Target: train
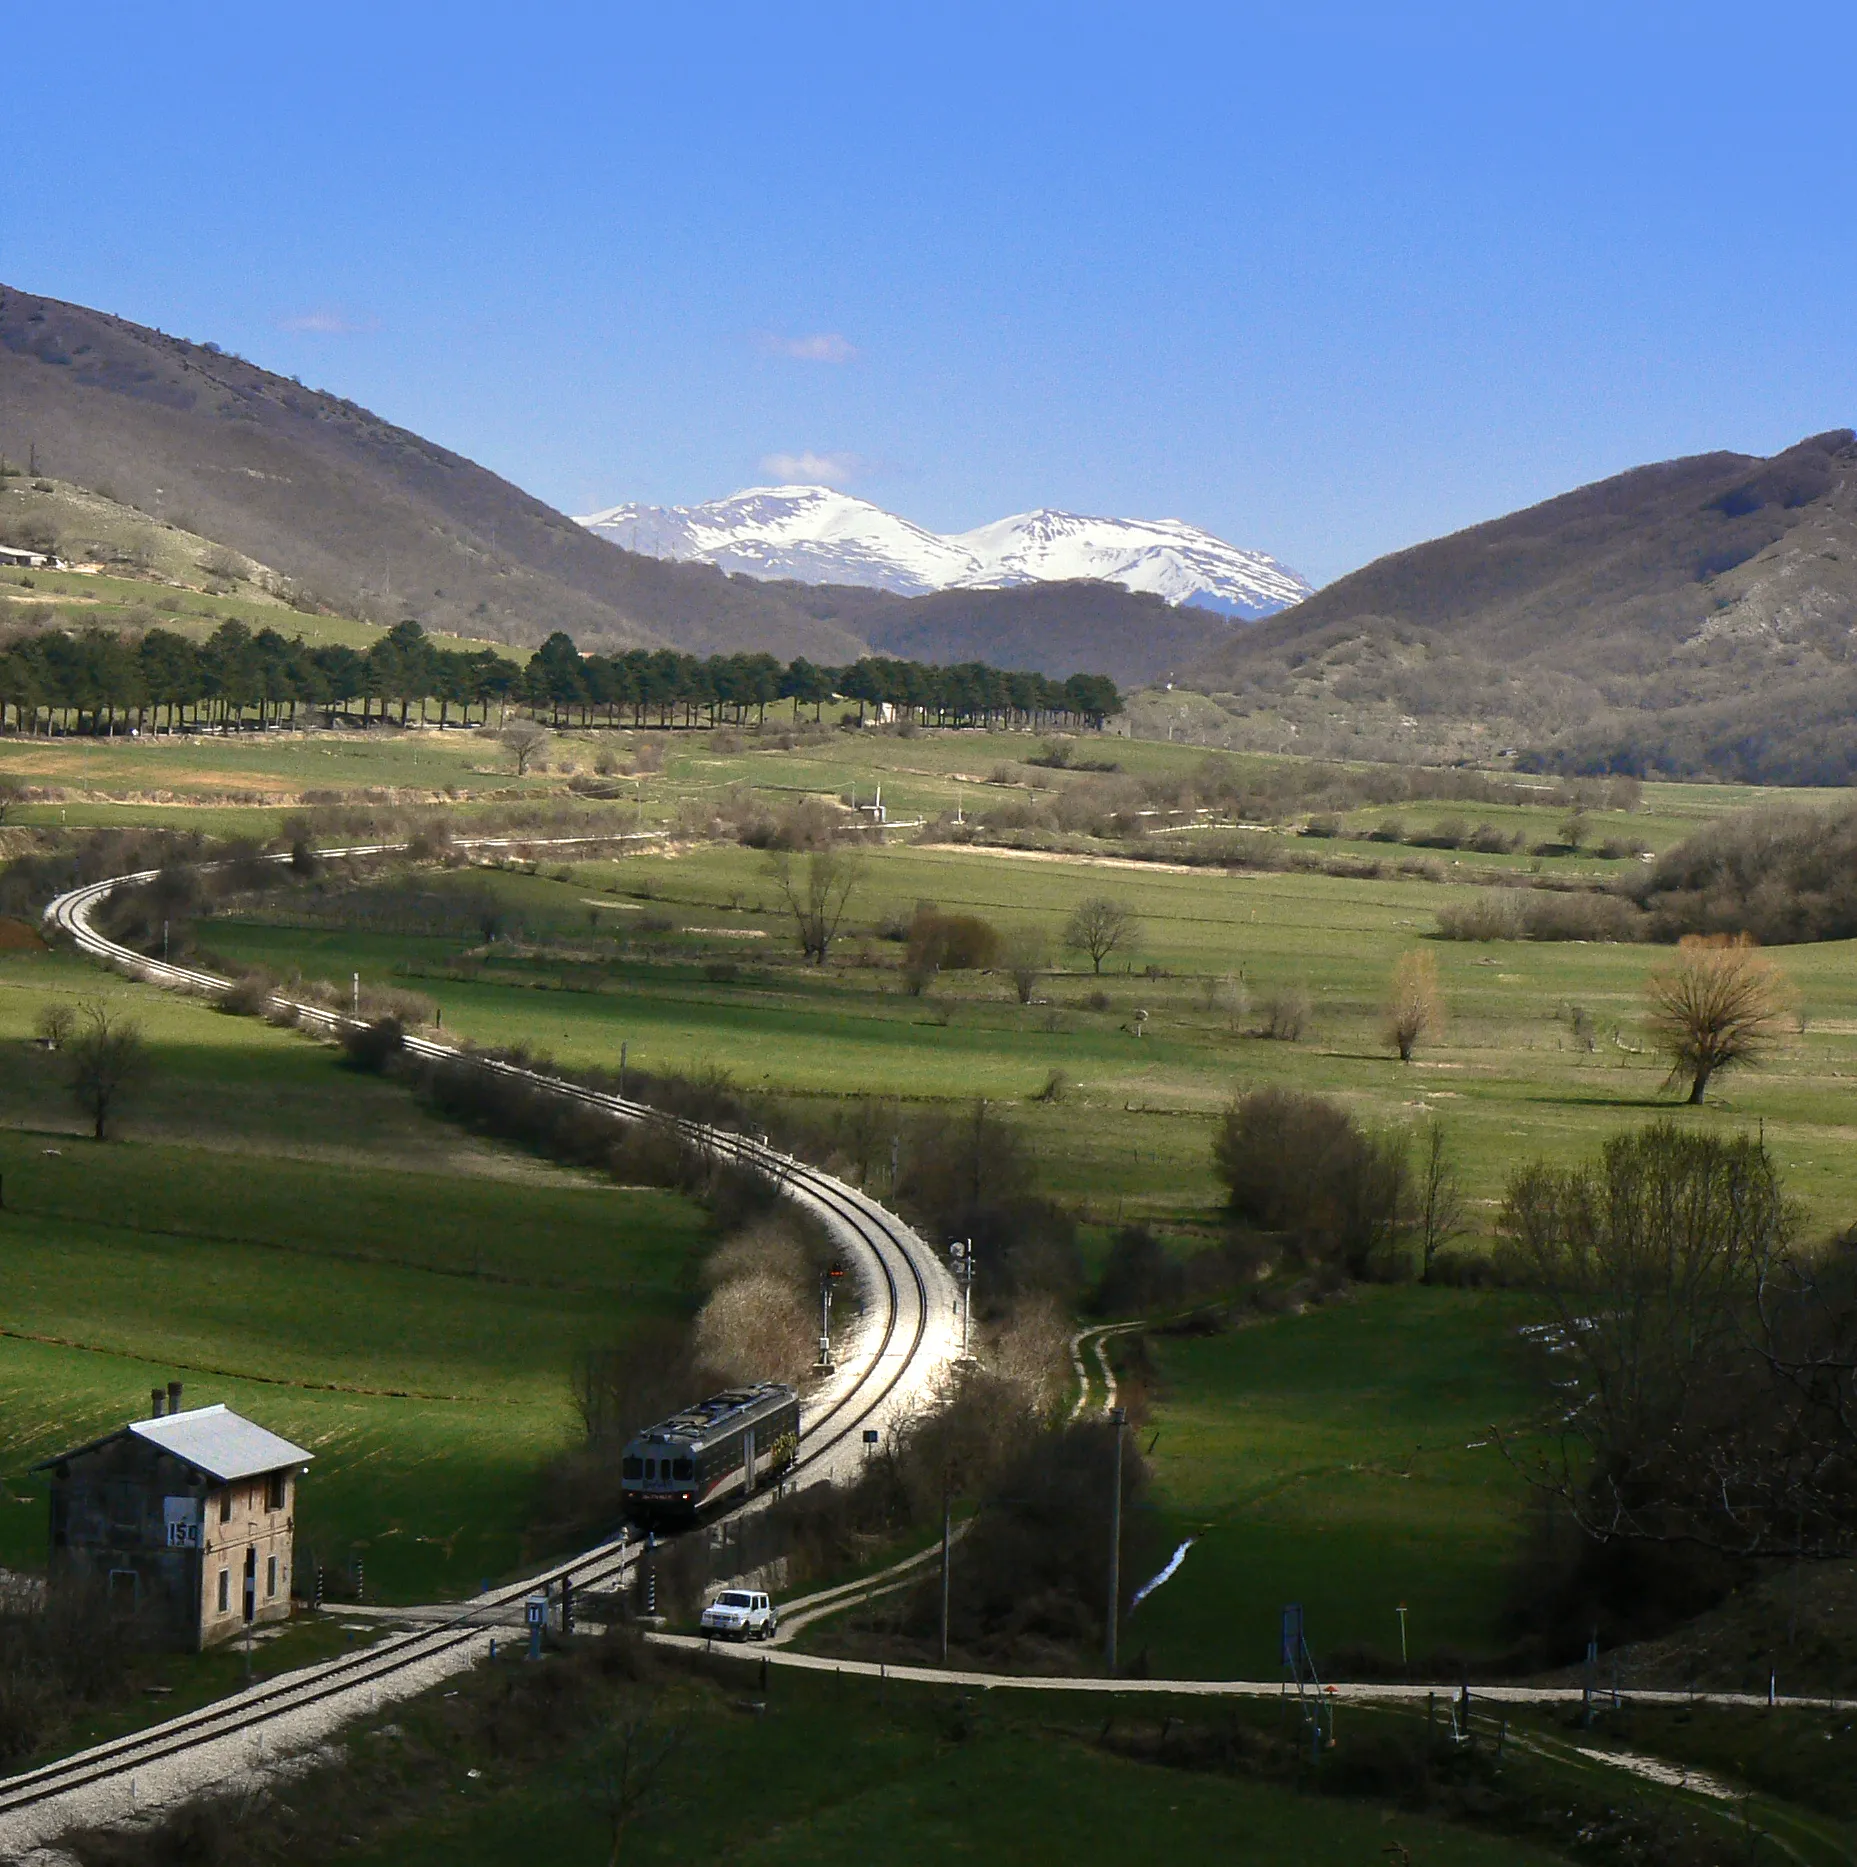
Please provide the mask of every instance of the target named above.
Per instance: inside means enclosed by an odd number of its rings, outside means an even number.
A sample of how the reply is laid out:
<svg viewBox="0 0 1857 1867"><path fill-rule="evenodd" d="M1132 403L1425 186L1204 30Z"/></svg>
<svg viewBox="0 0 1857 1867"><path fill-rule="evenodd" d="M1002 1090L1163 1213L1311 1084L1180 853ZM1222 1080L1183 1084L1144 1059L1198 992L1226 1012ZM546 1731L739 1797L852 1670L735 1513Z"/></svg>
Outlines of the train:
<svg viewBox="0 0 1857 1867"><path fill-rule="evenodd" d="M764 1382L720 1392L640 1432L623 1447L620 1485L628 1518L644 1525L687 1523L721 1500L751 1496L759 1486L784 1474L797 1457L800 1415L798 1391L784 1383Z"/></svg>

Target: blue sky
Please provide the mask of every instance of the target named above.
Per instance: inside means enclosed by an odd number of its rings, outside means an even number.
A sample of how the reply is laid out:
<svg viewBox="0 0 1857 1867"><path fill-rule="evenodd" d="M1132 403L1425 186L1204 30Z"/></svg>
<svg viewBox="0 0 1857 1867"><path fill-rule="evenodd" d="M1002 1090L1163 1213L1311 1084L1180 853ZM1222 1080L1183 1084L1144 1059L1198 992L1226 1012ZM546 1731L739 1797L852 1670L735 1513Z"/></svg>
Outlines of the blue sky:
<svg viewBox="0 0 1857 1867"><path fill-rule="evenodd" d="M1848 100L1857 24L1849 6L1577 5L886 6L350 6L15 9L0 129L0 279L219 344L367 404L574 512L628 498L687 503L773 477L826 477L941 530L1037 506L1194 521L1326 580L1377 555L1642 461L1723 447L1763 453L1857 417L1857 152Z"/></svg>

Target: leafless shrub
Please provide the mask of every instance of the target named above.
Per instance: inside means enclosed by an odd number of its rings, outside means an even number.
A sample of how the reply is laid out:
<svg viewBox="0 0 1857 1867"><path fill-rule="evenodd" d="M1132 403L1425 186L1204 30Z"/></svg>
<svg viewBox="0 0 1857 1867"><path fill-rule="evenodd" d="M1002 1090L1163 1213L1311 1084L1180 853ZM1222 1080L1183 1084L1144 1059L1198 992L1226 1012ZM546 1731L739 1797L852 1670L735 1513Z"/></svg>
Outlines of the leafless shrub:
<svg viewBox="0 0 1857 1867"><path fill-rule="evenodd" d="M1032 1003L1040 980L1049 969L1051 958L1049 938L1041 928L1019 927L1006 937L1001 956L1001 962L1013 982L1018 1002L1024 1004Z"/></svg>
<svg viewBox="0 0 1857 1867"><path fill-rule="evenodd" d="M218 999L218 1008L230 1015L260 1017L268 1015L276 988L276 981L263 970L252 970L242 974Z"/></svg>
<svg viewBox="0 0 1857 1867"><path fill-rule="evenodd" d="M1403 954L1395 964L1389 985L1385 1011L1385 1037L1402 1062L1409 1062L1418 1044L1441 1033L1445 1020L1445 1009L1433 957L1419 949Z"/></svg>
<svg viewBox="0 0 1857 1867"><path fill-rule="evenodd" d="M756 1271L721 1284L706 1301L697 1318L694 1341L698 1361L726 1381L797 1380L812 1362L818 1327L811 1312L790 1283L769 1271Z"/></svg>
<svg viewBox="0 0 1857 1867"><path fill-rule="evenodd" d="M76 1016L71 1007L65 1003L54 1002L41 1008L35 1021L35 1037L43 1047L52 1051L60 1051L71 1037L76 1025Z"/></svg>
<svg viewBox="0 0 1857 1867"><path fill-rule="evenodd" d="M1479 890L1470 898L1448 902L1437 910L1437 924L1440 937L1452 940L1481 942L1522 938L1524 919L1522 905L1515 890L1492 888Z"/></svg>
<svg viewBox="0 0 1857 1867"><path fill-rule="evenodd" d="M1301 985L1287 985L1272 989L1261 1001L1262 1020L1255 1034L1270 1041L1299 1042L1307 1032L1313 1013L1313 1003L1309 991Z"/></svg>

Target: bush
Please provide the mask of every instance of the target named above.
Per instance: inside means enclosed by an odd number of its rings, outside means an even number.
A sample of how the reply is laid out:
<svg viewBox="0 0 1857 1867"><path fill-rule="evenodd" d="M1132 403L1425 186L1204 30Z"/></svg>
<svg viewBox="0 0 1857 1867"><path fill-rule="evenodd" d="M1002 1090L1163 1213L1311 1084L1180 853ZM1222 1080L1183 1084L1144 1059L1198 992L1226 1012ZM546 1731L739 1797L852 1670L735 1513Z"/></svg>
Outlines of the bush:
<svg viewBox="0 0 1857 1867"><path fill-rule="evenodd" d="M942 970L988 970L998 962L1002 940L995 926L977 915L942 914L932 903L920 903L907 931L909 970L929 974Z"/></svg>
<svg viewBox="0 0 1857 1867"><path fill-rule="evenodd" d="M1309 1027L1313 1010L1311 995L1300 984L1278 988L1266 995L1260 1004L1263 1016L1256 1034L1267 1041L1299 1042Z"/></svg>
<svg viewBox="0 0 1857 1867"><path fill-rule="evenodd" d="M1536 889L1530 892L1523 913L1523 936L1529 940L1548 941L1630 942L1643 938L1646 930L1643 915L1622 897L1608 893L1565 894Z"/></svg>
<svg viewBox="0 0 1857 1867"><path fill-rule="evenodd" d="M1305 1260L1337 1263L1354 1276L1365 1275L1394 1242L1400 1221L1404 1165L1403 1147L1371 1137L1339 1105L1313 1095L1271 1088L1237 1096L1225 1109L1213 1143L1215 1173L1227 1189L1232 1216L1264 1231L1289 1236Z"/></svg>
<svg viewBox="0 0 1857 1867"><path fill-rule="evenodd" d="M364 1073L383 1074L404 1048L404 1029L398 1019L384 1016L369 1024L343 1026L340 1032L340 1040L349 1066Z"/></svg>
<svg viewBox="0 0 1857 1867"><path fill-rule="evenodd" d="M1187 1281L1185 1267L1145 1225L1122 1226L1113 1241L1105 1267L1093 1297L1092 1308L1102 1316L1129 1316L1177 1306L1185 1297Z"/></svg>
<svg viewBox="0 0 1857 1867"><path fill-rule="evenodd" d="M1847 803L1828 810L1798 805L1769 806L1722 819L1663 854L1640 884L1637 897L1650 916L1651 938L1670 942L1686 934L1751 934L1764 946L1857 937L1857 805Z"/></svg>
<svg viewBox="0 0 1857 1867"><path fill-rule="evenodd" d="M1449 902L1437 911L1437 927L1440 938L1462 941L1514 940L1523 936L1523 906L1513 890L1488 888L1471 899Z"/></svg>

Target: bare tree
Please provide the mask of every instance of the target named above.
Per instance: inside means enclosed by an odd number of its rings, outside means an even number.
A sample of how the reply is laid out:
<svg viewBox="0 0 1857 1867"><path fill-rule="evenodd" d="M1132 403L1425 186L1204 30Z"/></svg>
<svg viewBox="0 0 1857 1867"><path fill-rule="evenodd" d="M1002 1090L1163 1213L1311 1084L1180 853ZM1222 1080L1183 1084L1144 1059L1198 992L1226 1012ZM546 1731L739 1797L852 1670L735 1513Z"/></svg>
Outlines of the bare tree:
<svg viewBox="0 0 1857 1867"><path fill-rule="evenodd" d="M1661 1123L1610 1140L1597 1163L1563 1171L1537 1163L1511 1179L1502 1217L1503 1248L1550 1301L1555 1319L1542 1381L1560 1447L1524 1467L1597 1540L1692 1544L1744 1556L1841 1556L1857 1548L1857 1291L1849 1252L1805 1255L1796 1247L1799 1219L1762 1144L1752 1136L1721 1138Z"/></svg>
<svg viewBox="0 0 1857 1867"><path fill-rule="evenodd" d="M1100 974L1103 962L1118 950L1129 951L1138 945L1141 931L1140 919L1123 905L1108 897L1094 897L1081 902L1066 922L1062 939L1066 949L1084 953L1091 959L1094 973Z"/></svg>
<svg viewBox="0 0 1857 1867"><path fill-rule="evenodd" d="M43 1047L52 1051L60 1051L69 1040L75 1027L75 1015L67 1004L54 1002L42 1008L35 1022L35 1036Z"/></svg>
<svg viewBox="0 0 1857 1867"><path fill-rule="evenodd" d="M1410 1062L1418 1043L1441 1034L1445 1023L1445 1008L1433 957L1420 949L1403 954L1395 964L1389 987L1386 1009L1385 1037L1402 1062Z"/></svg>
<svg viewBox="0 0 1857 1867"><path fill-rule="evenodd" d="M1050 948L1048 938L1041 928L1023 928L1012 933L1006 941L1003 956L1004 966L1013 981L1019 1004L1031 1004L1040 980L1050 966Z"/></svg>
<svg viewBox="0 0 1857 1867"><path fill-rule="evenodd" d="M844 918L851 897L863 876L859 856L829 845L797 856L789 850L774 853L769 866L794 919L802 954L816 965L823 965Z"/></svg>
<svg viewBox="0 0 1857 1867"><path fill-rule="evenodd" d="M1439 1252L1462 1234L1465 1228L1465 1208L1461 1186L1449 1150L1445 1124L1435 1119L1428 1123L1421 1140L1414 1215L1421 1249L1421 1282L1430 1284Z"/></svg>
<svg viewBox="0 0 1857 1867"><path fill-rule="evenodd" d="M596 1795L606 1819L611 1839L608 1867L618 1867L628 1829L654 1796L658 1776L679 1745L681 1734L675 1727L660 1732L653 1727L653 1706L648 1700L643 1707L615 1720L609 1728L598 1759Z"/></svg>
<svg viewBox="0 0 1857 1867"><path fill-rule="evenodd" d="M525 776L533 762L550 740L548 732L536 722L518 719L502 729L497 735L498 740L512 755L515 761L517 776Z"/></svg>
<svg viewBox="0 0 1857 1867"><path fill-rule="evenodd" d="M108 1125L122 1098L148 1070L147 1051L138 1025L98 1000L80 1006L79 1029L65 1042L69 1084L73 1098L91 1121L95 1140L106 1140Z"/></svg>
<svg viewBox="0 0 1857 1867"><path fill-rule="evenodd" d="M0 825L5 825L12 810L25 802L25 788L13 780L0 779Z"/></svg>
<svg viewBox="0 0 1857 1867"><path fill-rule="evenodd" d="M1673 965L1653 971L1645 984L1650 1007L1648 1026L1653 1042L1671 1063L1666 1087L1689 1081L1688 1103L1702 1104L1712 1075L1723 1069L1761 1064L1780 1037L1788 1000L1784 976L1755 947L1749 936L1685 936Z"/></svg>

